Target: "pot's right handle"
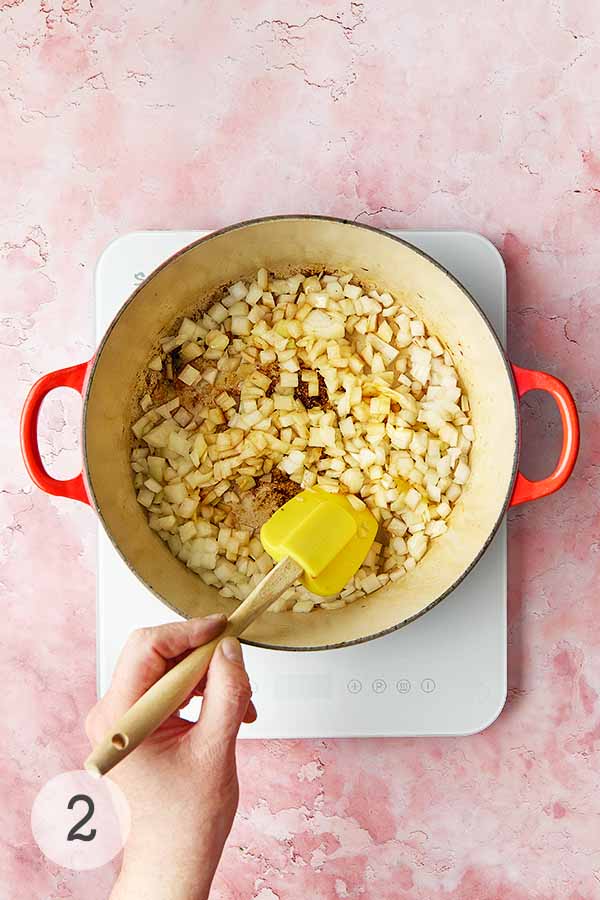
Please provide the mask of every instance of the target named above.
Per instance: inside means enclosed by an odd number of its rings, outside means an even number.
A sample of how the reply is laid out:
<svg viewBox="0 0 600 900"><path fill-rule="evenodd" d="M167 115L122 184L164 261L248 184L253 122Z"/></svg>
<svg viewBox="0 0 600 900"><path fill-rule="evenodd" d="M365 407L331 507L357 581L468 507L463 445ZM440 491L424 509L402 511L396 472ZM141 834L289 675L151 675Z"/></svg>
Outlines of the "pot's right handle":
<svg viewBox="0 0 600 900"><path fill-rule="evenodd" d="M563 432L563 443L557 464L554 470L547 478L536 481L530 481L522 473L518 472L510 505L513 506L549 495L562 487L570 476L575 464L579 447L580 433L578 415L572 395L564 383L549 374L512 365L513 372L519 398L531 390L544 390L554 398L560 413Z"/></svg>
<svg viewBox="0 0 600 900"><path fill-rule="evenodd" d="M54 389L62 387L69 387L82 394L85 380L92 360L77 365L55 371L43 376L31 387L22 411L20 430L22 455L29 474L36 486L50 495L67 497L91 505L85 485L82 473L68 480L55 479L45 470L39 449L37 427L40 409L43 401L47 394Z"/></svg>

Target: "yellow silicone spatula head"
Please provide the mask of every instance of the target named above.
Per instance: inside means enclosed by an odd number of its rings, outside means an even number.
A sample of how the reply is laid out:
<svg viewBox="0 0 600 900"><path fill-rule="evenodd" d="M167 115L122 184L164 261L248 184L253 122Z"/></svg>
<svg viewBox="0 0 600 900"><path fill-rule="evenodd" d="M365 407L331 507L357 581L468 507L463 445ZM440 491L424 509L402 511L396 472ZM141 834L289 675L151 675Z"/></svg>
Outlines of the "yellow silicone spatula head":
<svg viewBox="0 0 600 900"><path fill-rule="evenodd" d="M304 569L303 584L312 592L321 596L329 596L340 592L362 564L375 538L378 524L362 501L344 495L328 493L317 486L301 492L276 511L262 527L260 535L262 544L271 557L278 562L287 557L294 559Z"/></svg>

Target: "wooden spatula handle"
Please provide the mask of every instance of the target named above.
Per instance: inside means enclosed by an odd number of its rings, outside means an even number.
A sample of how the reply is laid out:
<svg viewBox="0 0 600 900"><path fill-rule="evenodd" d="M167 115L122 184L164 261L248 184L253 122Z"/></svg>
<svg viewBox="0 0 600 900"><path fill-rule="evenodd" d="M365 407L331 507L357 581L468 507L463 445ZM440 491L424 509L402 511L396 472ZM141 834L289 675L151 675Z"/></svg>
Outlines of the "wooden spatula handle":
<svg viewBox="0 0 600 900"><path fill-rule="evenodd" d="M226 635L238 636L289 587L303 574L302 568L292 558L286 558L276 565L232 614L223 633L217 638L191 652L179 663L171 669L143 695L120 719L113 728L92 751L85 763L85 767L91 774L104 775L133 750L183 704L207 671L211 658L217 646Z"/></svg>

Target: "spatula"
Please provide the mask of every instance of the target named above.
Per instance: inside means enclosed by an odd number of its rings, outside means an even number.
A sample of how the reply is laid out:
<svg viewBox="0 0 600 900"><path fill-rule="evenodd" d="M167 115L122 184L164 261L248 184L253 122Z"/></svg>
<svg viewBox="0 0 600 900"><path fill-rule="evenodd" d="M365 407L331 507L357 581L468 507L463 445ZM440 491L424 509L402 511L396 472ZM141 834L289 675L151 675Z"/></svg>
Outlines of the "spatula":
<svg viewBox="0 0 600 900"><path fill-rule="evenodd" d="M157 682L127 711L91 753L85 763L85 769L97 776L105 774L130 753L176 711L193 691L206 672L215 649L225 636L238 636L298 579L312 592L320 596L330 596L339 592L361 566L374 540L378 527L377 522L362 502L352 497L329 493L316 486L299 493L273 514L261 529L261 543L277 564L229 617L226 627L219 637L192 651Z"/></svg>

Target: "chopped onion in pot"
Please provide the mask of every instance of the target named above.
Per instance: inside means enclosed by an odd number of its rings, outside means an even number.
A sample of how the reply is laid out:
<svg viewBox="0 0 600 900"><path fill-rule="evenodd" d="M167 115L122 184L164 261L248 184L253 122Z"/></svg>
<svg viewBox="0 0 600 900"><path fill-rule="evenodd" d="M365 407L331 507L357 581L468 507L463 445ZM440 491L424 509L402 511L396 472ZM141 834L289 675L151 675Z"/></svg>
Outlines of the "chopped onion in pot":
<svg viewBox="0 0 600 900"><path fill-rule="evenodd" d="M351 273L292 274L278 279L261 267L252 279L235 282L207 310L181 320L160 342L160 351L149 360L147 383L140 398L141 417L131 426L134 438L131 461L137 501L147 512L149 525L183 563L226 597L242 601L274 565L258 538L262 522L299 490L316 485L329 492L345 494L356 508L368 507L380 523L378 536L360 570L337 597L317 598L298 583L273 605L273 610L307 614L315 609L337 610L405 577L423 559L432 543L452 527L452 510L470 476L469 454L476 435L470 420L470 403L462 388L450 352L409 307L389 293L361 286Z"/></svg>

